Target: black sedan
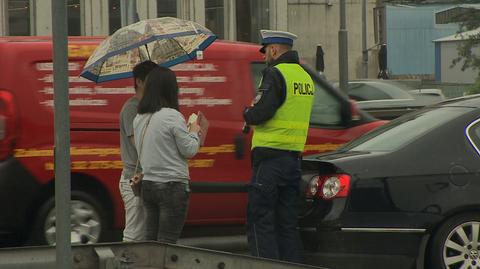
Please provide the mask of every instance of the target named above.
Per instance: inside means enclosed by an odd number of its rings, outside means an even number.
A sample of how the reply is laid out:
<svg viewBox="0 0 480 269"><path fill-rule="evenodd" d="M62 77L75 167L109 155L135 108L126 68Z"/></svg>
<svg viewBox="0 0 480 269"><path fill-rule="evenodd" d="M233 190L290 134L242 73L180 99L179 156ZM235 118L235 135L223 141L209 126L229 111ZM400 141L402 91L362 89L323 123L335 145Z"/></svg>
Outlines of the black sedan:
<svg viewBox="0 0 480 269"><path fill-rule="evenodd" d="M305 191L301 206L300 226L306 249L310 254L309 262L334 268L420 268L443 269L480 269L480 94L447 101L403 116L353 141L331 154L309 156L304 158L302 165L303 171L302 187Z"/></svg>

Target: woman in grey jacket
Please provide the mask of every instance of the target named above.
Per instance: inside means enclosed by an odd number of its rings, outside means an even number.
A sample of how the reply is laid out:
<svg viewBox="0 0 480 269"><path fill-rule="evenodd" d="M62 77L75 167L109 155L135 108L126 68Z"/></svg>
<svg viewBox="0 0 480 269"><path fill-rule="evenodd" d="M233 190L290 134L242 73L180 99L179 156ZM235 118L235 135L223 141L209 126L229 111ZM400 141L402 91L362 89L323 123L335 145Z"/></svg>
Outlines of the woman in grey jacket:
<svg viewBox="0 0 480 269"><path fill-rule="evenodd" d="M195 122L188 127L183 116L179 111L177 81L174 72L167 68L157 67L149 73L146 79L144 96L138 105L138 114L134 120L134 131L135 145L137 149L141 166L143 170L142 197L146 218L146 240L156 240L161 242L176 243L180 235L186 218L189 198L189 175L187 159L193 157L198 152L200 141L199 136L200 126Z"/></svg>

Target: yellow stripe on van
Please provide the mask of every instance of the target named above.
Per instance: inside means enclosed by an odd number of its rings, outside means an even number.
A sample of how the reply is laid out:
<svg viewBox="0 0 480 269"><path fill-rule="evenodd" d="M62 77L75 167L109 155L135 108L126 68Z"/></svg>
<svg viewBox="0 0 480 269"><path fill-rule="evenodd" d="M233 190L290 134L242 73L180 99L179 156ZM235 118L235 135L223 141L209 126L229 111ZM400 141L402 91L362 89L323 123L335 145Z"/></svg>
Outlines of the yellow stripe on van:
<svg viewBox="0 0 480 269"><path fill-rule="evenodd" d="M305 145L304 152L311 151L324 152L333 151L335 150L344 144L336 144L330 143L327 143L323 144L309 144Z"/></svg>
<svg viewBox="0 0 480 269"><path fill-rule="evenodd" d="M84 148L70 147L70 156L98 156L102 157L109 156L120 156L120 148L117 147L113 148ZM14 154L15 158L36 157L53 157L54 153L54 149L15 149Z"/></svg>
<svg viewBox="0 0 480 269"><path fill-rule="evenodd" d="M68 45L68 56L71 57L82 57L87 58L91 56L97 47L97 45L78 45L70 44L72 45Z"/></svg>
<svg viewBox="0 0 480 269"><path fill-rule="evenodd" d="M235 146L232 144L225 144L221 145L212 147L202 147L199 149L199 153L204 153L208 155L214 155L220 153L231 153L235 151Z"/></svg>
<svg viewBox="0 0 480 269"><path fill-rule="evenodd" d="M112 161L73 161L71 164L71 171L86 170L120 170L123 168L123 164L121 160L116 160ZM188 161L188 166L194 168L206 168L213 167L215 160L213 159L197 159ZM50 171L54 171L54 162L47 162L44 166L45 170Z"/></svg>
<svg viewBox="0 0 480 269"><path fill-rule="evenodd" d="M85 148L71 147L70 151L72 156L97 156L101 157L114 156L120 156L120 148L116 147L112 148ZM41 157L53 157L54 154L53 149L37 149L34 148L30 149L14 149L14 157L18 158ZM222 153L233 153L235 150L235 146L232 144L221 144L223 145L208 147L200 147L199 153L210 155L214 155ZM333 151L344 144L324 143L326 144L309 144L305 145L304 151L311 151L322 152ZM206 164L195 164L194 168L199 166L204 167Z"/></svg>
<svg viewBox="0 0 480 269"><path fill-rule="evenodd" d="M98 156L102 157L111 156L120 156L120 148L117 147L113 148L83 148L71 147L70 152L71 156ZM34 148L30 149L14 149L14 157L18 158L37 157L53 157L54 153L53 149L37 149ZM214 155L220 153L230 153L234 152L234 144L221 144L223 145L208 147L201 147L198 153L203 153L209 155Z"/></svg>

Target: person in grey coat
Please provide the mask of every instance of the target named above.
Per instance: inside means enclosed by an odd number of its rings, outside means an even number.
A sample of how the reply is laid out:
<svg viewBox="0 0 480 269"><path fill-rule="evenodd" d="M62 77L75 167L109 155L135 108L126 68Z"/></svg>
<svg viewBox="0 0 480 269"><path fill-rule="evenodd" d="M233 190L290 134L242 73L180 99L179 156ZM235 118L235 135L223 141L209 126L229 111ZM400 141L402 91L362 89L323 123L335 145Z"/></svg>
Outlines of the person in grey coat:
<svg viewBox="0 0 480 269"><path fill-rule="evenodd" d="M179 90L174 72L167 68L157 67L147 75L144 96L140 102L137 115L134 120L134 130L135 144L139 154L139 158L143 171L143 177L141 189L141 194L146 216L146 240L156 240L160 242L176 243L181 233L186 218L189 198L189 173L187 159L194 157L200 146L200 140L199 136L200 126L195 122L188 127L183 115L179 111L178 94Z"/></svg>
<svg viewBox="0 0 480 269"><path fill-rule="evenodd" d="M144 216L143 207L139 196L135 196L130 185L129 180L134 176L136 163L138 158L136 149L134 143L134 136L133 121L137 113L138 105L144 93L144 86L146 77L151 70L159 65L151 61L145 61L136 65L133 69L133 78L135 91L135 95L128 99L124 104L121 110L119 119L120 131L120 139L121 157L123 165L122 173L119 182L119 188L122 199L124 203L125 213L125 225L123 233L123 241L139 241L144 240L144 235L145 231L144 224Z"/></svg>

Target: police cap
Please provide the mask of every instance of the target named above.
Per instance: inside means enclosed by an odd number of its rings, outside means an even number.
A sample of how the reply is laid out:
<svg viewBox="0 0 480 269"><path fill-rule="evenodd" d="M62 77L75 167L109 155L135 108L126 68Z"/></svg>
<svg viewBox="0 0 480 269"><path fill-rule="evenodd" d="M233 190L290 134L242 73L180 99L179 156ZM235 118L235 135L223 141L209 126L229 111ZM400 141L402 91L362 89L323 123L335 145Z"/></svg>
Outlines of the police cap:
<svg viewBox="0 0 480 269"><path fill-rule="evenodd" d="M287 44L291 46L293 46L293 41L297 39L296 35L292 33L283 31L267 30L260 30L262 41L261 40L262 47L260 50L261 53L265 53L265 49L267 45L272 44Z"/></svg>

